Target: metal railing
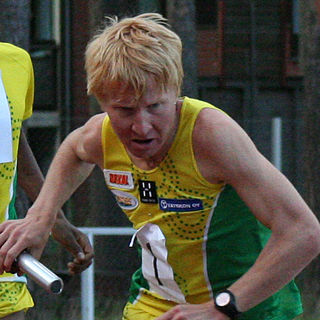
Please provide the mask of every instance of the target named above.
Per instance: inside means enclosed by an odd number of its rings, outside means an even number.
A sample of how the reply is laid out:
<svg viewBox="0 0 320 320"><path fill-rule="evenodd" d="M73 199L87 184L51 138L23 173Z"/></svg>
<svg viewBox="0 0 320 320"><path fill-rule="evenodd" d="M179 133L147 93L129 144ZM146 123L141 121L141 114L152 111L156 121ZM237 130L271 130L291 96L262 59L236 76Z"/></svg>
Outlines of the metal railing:
<svg viewBox="0 0 320 320"><path fill-rule="evenodd" d="M91 266L81 274L81 308L82 320L95 320L95 309L94 286L94 261ZM136 230L132 228L128 227L82 227L78 229L87 234L89 239L92 246L94 246L94 236L124 236L133 235Z"/></svg>
<svg viewBox="0 0 320 320"><path fill-rule="evenodd" d="M271 139L272 153L272 157L271 161L277 169L281 171L282 169L282 119L279 117L274 117L276 118L272 118L271 127Z"/></svg>

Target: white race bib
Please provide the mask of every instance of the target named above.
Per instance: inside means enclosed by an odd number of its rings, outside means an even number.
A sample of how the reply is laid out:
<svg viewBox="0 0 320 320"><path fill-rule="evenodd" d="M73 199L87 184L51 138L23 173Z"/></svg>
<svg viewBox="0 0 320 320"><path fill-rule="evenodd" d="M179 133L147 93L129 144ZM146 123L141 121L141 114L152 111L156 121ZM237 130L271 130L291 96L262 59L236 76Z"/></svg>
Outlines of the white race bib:
<svg viewBox="0 0 320 320"><path fill-rule="evenodd" d="M2 78L2 74L0 69L0 163L13 162L13 155L12 136L12 132L11 119L10 110Z"/></svg>
<svg viewBox="0 0 320 320"><path fill-rule="evenodd" d="M142 269L144 278L149 282L150 290L159 294L166 299L181 303L186 303L185 297L181 291L177 283L175 282L173 270L167 259L168 253L166 246L166 240L160 228L154 224L148 223L141 228L135 234L142 248Z"/></svg>

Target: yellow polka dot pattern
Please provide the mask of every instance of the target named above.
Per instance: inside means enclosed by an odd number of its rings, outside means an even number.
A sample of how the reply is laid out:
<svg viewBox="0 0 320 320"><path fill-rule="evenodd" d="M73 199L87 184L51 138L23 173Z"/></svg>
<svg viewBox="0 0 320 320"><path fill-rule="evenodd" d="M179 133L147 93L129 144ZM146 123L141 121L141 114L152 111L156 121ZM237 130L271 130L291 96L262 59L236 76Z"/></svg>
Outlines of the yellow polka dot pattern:
<svg viewBox="0 0 320 320"><path fill-rule="evenodd" d="M0 316L1 318L10 314L16 312L23 310L26 310L34 305L33 300L27 288L25 283L15 282L0 282Z"/></svg>
<svg viewBox="0 0 320 320"><path fill-rule="evenodd" d="M22 121L22 119L16 118L14 113L14 109L12 105L11 106L11 102L8 98L8 100L10 107L11 118L12 128L12 140L14 141L18 141L19 139ZM0 177L3 179L7 180L11 180L14 174L15 168L15 162L10 162L12 163L4 163L0 164Z"/></svg>
<svg viewBox="0 0 320 320"><path fill-rule="evenodd" d="M189 199L196 198L202 200L203 210L200 209L195 219L193 214L190 222L190 215L178 212L170 212L163 211L162 219L175 235L182 239L189 240L198 240L202 239L208 216L208 211L212 206L214 198L210 195L200 192L195 188L191 188L183 187L183 182L170 155L168 155L161 166L159 166L157 182L157 194L159 198ZM148 175L147 172L138 171L135 166L131 165L131 168L136 186L137 186L139 180L152 180L152 174Z"/></svg>

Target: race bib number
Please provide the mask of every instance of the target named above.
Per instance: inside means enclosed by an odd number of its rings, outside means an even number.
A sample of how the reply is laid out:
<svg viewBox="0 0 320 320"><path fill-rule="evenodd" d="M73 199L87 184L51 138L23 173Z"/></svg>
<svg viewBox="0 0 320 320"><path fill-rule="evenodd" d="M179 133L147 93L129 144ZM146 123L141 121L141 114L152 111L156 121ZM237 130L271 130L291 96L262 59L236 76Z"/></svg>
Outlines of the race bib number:
<svg viewBox="0 0 320 320"><path fill-rule="evenodd" d="M142 248L142 269L144 278L149 282L150 290L159 294L166 299L180 303L186 303L185 298L174 278L173 270L167 259L168 253L166 246L166 240L160 228L154 224L148 223L141 228L136 232L136 236Z"/></svg>

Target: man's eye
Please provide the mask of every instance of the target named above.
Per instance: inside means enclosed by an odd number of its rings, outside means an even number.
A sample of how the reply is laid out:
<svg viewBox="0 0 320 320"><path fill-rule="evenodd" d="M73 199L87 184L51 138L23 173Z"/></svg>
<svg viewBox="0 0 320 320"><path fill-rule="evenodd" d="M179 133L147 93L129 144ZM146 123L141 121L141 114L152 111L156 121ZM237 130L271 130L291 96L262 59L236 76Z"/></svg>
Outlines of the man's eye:
<svg viewBox="0 0 320 320"><path fill-rule="evenodd" d="M152 103L149 107L149 108L154 109L158 108L159 107L159 103L154 103L153 105Z"/></svg>
<svg viewBox="0 0 320 320"><path fill-rule="evenodd" d="M125 112L128 112L133 111L133 108L127 107L121 107L117 108L117 110Z"/></svg>
<svg viewBox="0 0 320 320"><path fill-rule="evenodd" d="M122 107L120 108L116 108L116 110L118 113L119 114L123 116L130 115L134 112L134 109L132 108L126 107Z"/></svg>

